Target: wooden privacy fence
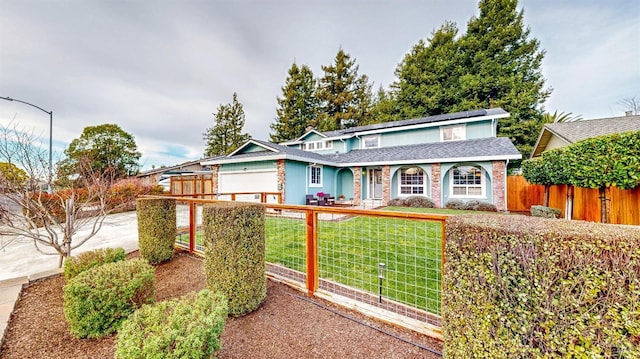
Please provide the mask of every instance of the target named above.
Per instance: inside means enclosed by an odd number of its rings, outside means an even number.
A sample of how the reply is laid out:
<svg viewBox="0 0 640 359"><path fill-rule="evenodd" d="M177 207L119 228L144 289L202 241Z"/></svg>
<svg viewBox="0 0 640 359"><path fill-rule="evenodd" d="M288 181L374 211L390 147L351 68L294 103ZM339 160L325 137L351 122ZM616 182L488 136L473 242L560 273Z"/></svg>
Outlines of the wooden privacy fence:
<svg viewBox="0 0 640 359"><path fill-rule="evenodd" d="M640 225L640 187L630 190L621 190L615 187L610 187L606 192L610 223L617 224ZM544 196L544 186L531 184L522 176L507 176L507 207L510 212L529 212L532 205L542 205ZM574 187L572 219L600 222L601 204L598 189L593 189ZM549 200L549 207L561 209L561 216L564 217L568 189L568 185L554 185L550 187Z"/></svg>

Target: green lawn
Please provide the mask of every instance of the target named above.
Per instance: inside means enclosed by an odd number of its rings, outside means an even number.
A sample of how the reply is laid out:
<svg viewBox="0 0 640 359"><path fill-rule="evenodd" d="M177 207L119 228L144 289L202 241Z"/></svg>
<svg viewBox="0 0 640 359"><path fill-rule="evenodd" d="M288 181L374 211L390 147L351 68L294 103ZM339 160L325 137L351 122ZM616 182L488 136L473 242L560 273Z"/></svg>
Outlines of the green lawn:
<svg viewBox="0 0 640 359"><path fill-rule="evenodd" d="M363 290L376 295L379 290L378 263L384 263L383 296L436 314L440 314L441 262L441 231L439 223L425 221L359 216L348 220L338 221L319 221L318 230L318 245L320 277ZM304 220L281 217L266 217L266 260L302 272L306 272L306 224ZM203 245L202 233L198 232L196 244ZM188 235L182 235L182 242L188 244Z"/></svg>
<svg viewBox="0 0 640 359"><path fill-rule="evenodd" d="M344 221L319 221L318 242L320 277L376 294L379 290L378 267L380 262L385 264L382 296L439 314L440 302L441 232L439 223L410 220L360 216ZM267 261L280 264L299 271L305 271L305 222L301 220L282 218L267 218L266 229Z"/></svg>

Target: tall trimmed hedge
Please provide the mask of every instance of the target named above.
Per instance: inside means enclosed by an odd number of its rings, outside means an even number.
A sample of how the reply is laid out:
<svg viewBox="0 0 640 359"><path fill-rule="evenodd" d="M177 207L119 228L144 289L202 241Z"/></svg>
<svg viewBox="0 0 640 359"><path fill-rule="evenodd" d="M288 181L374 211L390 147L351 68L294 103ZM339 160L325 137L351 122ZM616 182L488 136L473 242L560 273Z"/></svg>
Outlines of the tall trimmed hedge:
<svg viewBox="0 0 640 359"><path fill-rule="evenodd" d="M205 255L204 264L207 286L214 292L220 292L228 298L229 314L239 316L246 314L258 308L266 296L265 255L265 226L264 207L259 204L232 202L222 202L204 206L203 215L205 242Z"/></svg>
<svg viewBox="0 0 640 359"><path fill-rule="evenodd" d="M145 304L154 303L155 285L154 268L142 259L134 259L129 261L120 261L106 264L92 268L81 273L67 282L63 288L64 306L64 312L70 326L71 333L78 338L96 338L115 332L124 320L138 308Z"/></svg>
<svg viewBox="0 0 640 359"><path fill-rule="evenodd" d="M155 264L169 260L173 257L174 251L174 247L177 234L176 225L176 206L175 199L169 198L144 198L137 200L137 212L139 239L139 251L142 257L146 259L150 264Z"/></svg>
<svg viewBox="0 0 640 359"><path fill-rule="evenodd" d="M450 217L447 222L446 262L444 272L443 311L444 356L452 358L467 357L514 358L531 357L569 357L588 358L609 357L632 358L640 357L640 229L583 222L565 221L519 216L471 216Z"/></svg>

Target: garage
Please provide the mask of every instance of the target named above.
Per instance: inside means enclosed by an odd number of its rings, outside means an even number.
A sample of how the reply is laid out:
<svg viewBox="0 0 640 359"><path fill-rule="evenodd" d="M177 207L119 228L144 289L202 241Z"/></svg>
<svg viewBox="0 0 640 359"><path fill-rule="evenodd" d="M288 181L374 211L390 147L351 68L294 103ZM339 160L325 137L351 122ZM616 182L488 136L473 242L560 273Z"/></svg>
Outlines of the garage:
<svg viewBox="0 0 640 359"><path fill-rule="evenodd" d="M221 193L231 193L252 192L256 193L265 192L277 192L277 172L274 168L269 170L230 172L220 172L219 175L218 191Z"/></svg>

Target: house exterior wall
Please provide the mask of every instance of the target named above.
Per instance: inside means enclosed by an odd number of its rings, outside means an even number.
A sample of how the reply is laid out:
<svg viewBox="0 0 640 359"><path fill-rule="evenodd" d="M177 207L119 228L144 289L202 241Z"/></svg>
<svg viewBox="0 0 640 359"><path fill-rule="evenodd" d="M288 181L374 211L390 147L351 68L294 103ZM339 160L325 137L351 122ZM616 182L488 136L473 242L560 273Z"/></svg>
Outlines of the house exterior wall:
<svg viewBox="0 0 640 359"><path fill-rule="evenodd" d="M426 177L426 186L424 196L431 198L432 190L431 170L432 164L416 164L414 165L390 166L390 176L391 180L390 187L390 198L392 199L400 197L406 197L407 195L400 194L400 170L403 169L413 167L418 167L422 169L425 173Z"/></svg>
<svg viewBox="0 0 640 359"><path fill-rule="evenodd" d="M284 191L288 194L282 203L300 205L305 204L305 195L308 193L306 188L307 174L307 163L292 161L286 161L284 165L285 171L285 184Z"/></svg>
<svg viewBox="0 0 640 359"><path fill-rule="evenodd" d="M469 163L465 162L459 163L443 163L441 166L441 176L442 180L441 184L442 194L442 206L445 206L450 199L459 199L463 201L475 200L493 203L493 188L492 186L493 166L492 162L483 161L485 162L477 162ZM453 197L451 194L451 169L456 166L467 166L465 165L480 166L484 171L484 197Z"/></svg>
<svg viewBox="0 0 640 359"><path fill-rule="evenodd" d="M484 120L486 121L471 122L466 124L466 139L478 139L482 138L495 137L492 122L491 120Z"/></svg>
<svg viewBox="0 0 640 359"><path fill-rule="evenodd" d="M547 145L544 150L546 151L551 149L563 147L565 147L569 144L567 142L552 134Z"/></svg>

